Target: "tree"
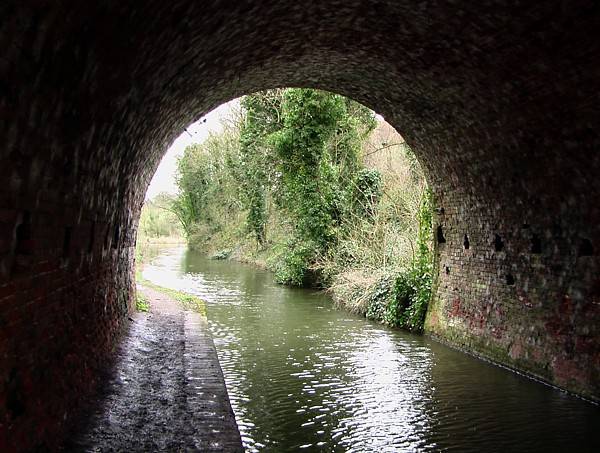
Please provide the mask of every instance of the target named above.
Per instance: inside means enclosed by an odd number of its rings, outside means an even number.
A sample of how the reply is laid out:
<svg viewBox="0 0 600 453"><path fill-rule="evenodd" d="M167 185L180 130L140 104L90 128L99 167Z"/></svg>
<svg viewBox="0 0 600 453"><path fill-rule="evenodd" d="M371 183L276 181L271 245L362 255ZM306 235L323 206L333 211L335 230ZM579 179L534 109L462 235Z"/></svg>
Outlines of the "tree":
<svg viewBox="0 0 600 453"><path fill-rule="evenodd" d="M361 166L359 153L361 146L361 139L367 135L375 124L373 114L364 107L339 95L313 89L287 89L282 104L283 126L268 138L278 157L278 171L281 180L275 197L279 206L291 219L294 226L295 237L289 243L290 249L276 276L282 283L301 284L306 280L309 266L320 253L324 253L336 241L345 213L352 208L353 177Z"/></svg>
<svg viewBox="0 0 600 453"><path fill-rule="evenodd" d="M247 226L249 231L254 234L256 239L261 246L266 243L267 205L268 192L273 179L273 154L267 142L268 136L279 129L282 125L281 112L281 104L284 91L277 89L252 94L244 97L241 103L244 115L240 131L240 145L239 160L232 163L232 167L239 175L242 200L247 210Z"/></svg>

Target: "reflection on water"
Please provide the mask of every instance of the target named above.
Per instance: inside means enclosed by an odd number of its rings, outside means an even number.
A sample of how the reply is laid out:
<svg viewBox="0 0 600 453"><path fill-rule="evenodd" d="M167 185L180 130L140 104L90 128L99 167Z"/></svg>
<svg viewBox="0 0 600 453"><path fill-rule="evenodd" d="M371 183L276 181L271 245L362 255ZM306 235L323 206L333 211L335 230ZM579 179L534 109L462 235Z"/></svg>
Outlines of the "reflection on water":
<svg viewBox="0 0 600 453"><path fill-rule="evenodd" d="M351 314L334 309L327 295L307 290L287 288L274 284L270 273L227 261L215 261L182 249L168 250L144 270L144 277L158 284L196 294L208 301L208 316L232 404L245 446L248 450L287 451L430 451L444 449L463 451L537 450L542 451L599 451L600 411L598 407L446 347L423 337L383 327Z"/></svg>

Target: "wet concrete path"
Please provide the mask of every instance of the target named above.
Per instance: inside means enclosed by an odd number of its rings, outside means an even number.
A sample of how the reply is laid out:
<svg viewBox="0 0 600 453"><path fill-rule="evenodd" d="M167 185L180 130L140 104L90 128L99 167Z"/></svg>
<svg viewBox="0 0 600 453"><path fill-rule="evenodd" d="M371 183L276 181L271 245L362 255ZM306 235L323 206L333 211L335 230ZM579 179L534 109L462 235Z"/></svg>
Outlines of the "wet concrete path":
<svg viewBox="0 0 600 453"><path fill-rule="evenodd" d="M193 311L184 310L178 302L151 288L143 287L138 289L150 302L150 313L135 313L128 333L119 348L117 363L103 398L88 428L80 438L74 440L74 448L80 451L176 451L231 452L242 451L240 436L230 404L215 348L204 317Z"/></svg>

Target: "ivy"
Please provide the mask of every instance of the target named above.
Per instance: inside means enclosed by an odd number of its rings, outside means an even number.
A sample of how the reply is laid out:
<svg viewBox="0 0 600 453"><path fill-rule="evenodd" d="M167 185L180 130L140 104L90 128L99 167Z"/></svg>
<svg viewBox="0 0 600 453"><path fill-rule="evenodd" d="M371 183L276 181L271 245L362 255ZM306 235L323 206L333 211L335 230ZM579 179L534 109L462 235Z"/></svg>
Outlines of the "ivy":
<svg viewBox="0 0 600 453"><path fill-rule="evenodd" d="M232 167L236 167L239 178L242 200L247 210L247 227L262 247L266 241L266 228L268 216L267 204L268 192L273 176L272 170L272 154L267 142L269 135L281 128L282 124L281 114L282 90L270 90L245 96L241 103L245 113L240 130L240 150L237 162L231 162Z"/></svg>
<svg viewBox="0 0 600 453"><path fill-rule="evenodd" d="M322 91L309 89L287 89L283 97L282 108L282 127L268 137L277 157L279 182L275 196L278 206L291 220L294 239L277 271L277 280L283 283L298 284L305 279L308 268L317 256L326 252L336 242L344 213L351 209L352 189L348 181L361 165L359 161L360 139L374 124L371 113L365 108L338 95ZM361 114L352 116L350 110Z"/></svg>
<svg viewBox="0 0 600 453"><path fill-rule="evenodd" d="M431 297L433 264L433 257L431 248L432 238L432 195L428 189L423 194L418 214L418 221L417 248L416 253L407 269L397 275L392 288L390 288L387 306L384 313L378 313L378 317L373 319L381 319L388 325L401 327L413 331L422 331L428 304Z"/></svg>
<svg viewBox="0 0 600 453"><path fill-rule="evenodd" d="M382 196L382 177L380 172L375 169L361 169L357 174L355 178L353 198L355 211L363 216L372 218L375 214L376 208Z"/></svg>

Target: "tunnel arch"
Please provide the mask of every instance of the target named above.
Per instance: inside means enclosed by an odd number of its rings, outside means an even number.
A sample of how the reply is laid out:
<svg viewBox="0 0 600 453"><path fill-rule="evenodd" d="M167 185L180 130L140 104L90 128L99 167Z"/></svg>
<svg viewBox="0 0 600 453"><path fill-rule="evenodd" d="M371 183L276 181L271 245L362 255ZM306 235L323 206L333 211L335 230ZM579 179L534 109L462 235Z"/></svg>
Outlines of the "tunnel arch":
<svg viewBox="0 0 600 453"><path fill-rule="evenodd" d="M52 445L69 426L71 416L96 385L98 374L127 322L132 292L135 230L144 193L165 148L186 125L221 103L252 91L283 86L313 87L340 93L379 111L408 141L425 169L437 202L436 227L443 229L444 241L436 245L437 279L426 326L429 334L593 399L600 399L600 268L597 252L600 248L600 166L598 122L600 43L596 38L600 17L593 2L548 2L516 6L500 0L460 5L450 1L330 0L308 4L283 0L194 2L190 0L90 4L64 0L51 5L10 1L0 7L0 41L6 50L0 62L1 166L4 188L0 193L0 267L1 379L0 445ZM531 254L532 237L544 245ZM502 239L502 250L494 248L496 235ZM470 247L462 247L467 233Z"/></svg>

